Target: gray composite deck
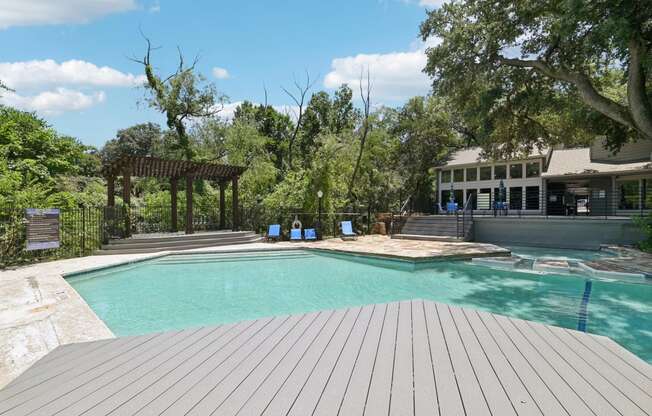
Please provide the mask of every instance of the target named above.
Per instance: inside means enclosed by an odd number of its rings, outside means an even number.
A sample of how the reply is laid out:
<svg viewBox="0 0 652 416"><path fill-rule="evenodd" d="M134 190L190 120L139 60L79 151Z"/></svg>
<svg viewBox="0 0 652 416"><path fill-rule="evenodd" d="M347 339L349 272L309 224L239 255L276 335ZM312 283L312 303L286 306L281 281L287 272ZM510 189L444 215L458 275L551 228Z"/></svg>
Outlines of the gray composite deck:
<svg viewBox="0 0 652 416"><path fill-rule="evenodd" d="M607 338L478 311L425 301L409 301L262 319L246 322L70 345L57 348L0 391L0 415L378 415L652 415L652 367Z"/></svg>

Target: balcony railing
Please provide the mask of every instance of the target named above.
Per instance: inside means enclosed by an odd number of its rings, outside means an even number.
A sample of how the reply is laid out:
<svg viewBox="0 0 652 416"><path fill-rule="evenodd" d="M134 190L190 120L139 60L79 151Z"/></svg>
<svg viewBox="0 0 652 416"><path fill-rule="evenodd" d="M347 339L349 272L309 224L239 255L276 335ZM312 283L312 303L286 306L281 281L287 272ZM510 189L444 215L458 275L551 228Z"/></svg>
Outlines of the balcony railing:
<svg viewBox="0 0 652 416"><path fill-rule="evenodd" d="M492 192L480 193L467 191L466 195L467 201L470 197L474 215L482 215L501 216L505 215L516 216L603 217L626 217L646 215L652 211L652 189L638 194L627 194L620 191L607 191L603 189L591 188L582 188L580 192L574 191L549 189L545 191L533 192ZM453 214L445 209L451 205L446 201L438 205L439 213ZM456 206L461 210L461 203Z"/></svg>

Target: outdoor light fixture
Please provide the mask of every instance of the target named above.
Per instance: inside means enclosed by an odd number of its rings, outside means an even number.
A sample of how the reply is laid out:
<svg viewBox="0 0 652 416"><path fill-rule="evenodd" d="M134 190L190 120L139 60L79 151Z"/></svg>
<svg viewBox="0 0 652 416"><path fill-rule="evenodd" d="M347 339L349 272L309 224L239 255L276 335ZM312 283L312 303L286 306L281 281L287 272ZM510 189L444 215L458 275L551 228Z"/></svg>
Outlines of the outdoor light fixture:
<svg viewBox="0 0 652 416"><path fill-rule="evenodd" d="M322 231L321 227L322 221L321 222L322 208L322 199L323 195L324 195L322 190L319 190L317 193L319 203L318 204L318 222L317 226L318 234L318 239L322 240Z"/></svg>

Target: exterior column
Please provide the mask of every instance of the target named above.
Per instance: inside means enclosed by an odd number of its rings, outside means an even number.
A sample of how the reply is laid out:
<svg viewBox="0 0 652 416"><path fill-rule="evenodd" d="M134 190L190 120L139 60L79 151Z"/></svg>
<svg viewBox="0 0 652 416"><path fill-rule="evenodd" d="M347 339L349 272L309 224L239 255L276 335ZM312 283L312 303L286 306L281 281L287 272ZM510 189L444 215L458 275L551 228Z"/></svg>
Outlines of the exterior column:
<svg viewBox="0 0 652 416"><path fill-rule="evenodd" d="M238 189L238 177L236 176L232 178L232 201L233 219L233 223L232 230L237 231L239 227L239 212Z"/></svg>
<svg viewBox="0 0 652 416"><path fill-rule="evenodd" d="M219 229L225 229L226 225L225 220L226 222L225 200L226 182L222 181L219 184Z"/></svg>
<svg viewBox="0 0 652 416"><path fill-rule="evenodd" d="M131 236L130 207L131 183L131 166L124 167L123 176L123 190L124 216L125 229L124 233L124 237L127 238Z"/></svg>
<svg viewBox="0 0 652 416"><path fill-rule="evenodd" d="M115 178L114 176L110 176L106 178L107 180L107 206L110 207L114 207L115 205Z"/></svg>
<svg viewBox="0 0 652 416"><path fill-rule="evenodd" d="M174 177L170 179L171 189L170 187L171 203L171 232L178 232L178 212L177 205L178 183L178 178Z"/></svg>
<svg viewBox="0 0 652 416"><path fill-rule="evenodd" d="M186 178L186 221L185 234L194 234L193 223L193 177L189 175Z"/></svg>

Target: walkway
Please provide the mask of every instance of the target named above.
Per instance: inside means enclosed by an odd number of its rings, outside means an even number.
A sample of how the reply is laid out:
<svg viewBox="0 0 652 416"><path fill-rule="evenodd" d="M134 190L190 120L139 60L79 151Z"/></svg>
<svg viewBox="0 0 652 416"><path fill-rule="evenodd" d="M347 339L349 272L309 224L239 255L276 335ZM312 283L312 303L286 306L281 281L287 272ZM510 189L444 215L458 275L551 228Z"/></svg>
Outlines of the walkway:
<svg viewBox="0 0 652 416"><path fill-rule="evenodd" d="M0 392L0 415L199 415L495 415L652 415L652 367L606 338L502 316L417 300L263 319L226 325L76 344L57 348Z"/></svg>

